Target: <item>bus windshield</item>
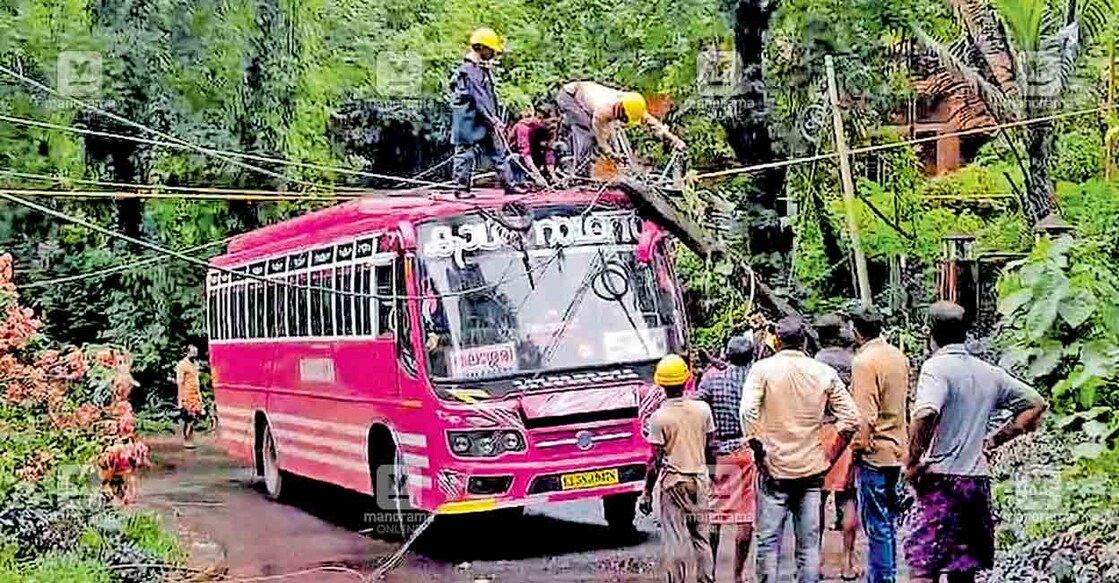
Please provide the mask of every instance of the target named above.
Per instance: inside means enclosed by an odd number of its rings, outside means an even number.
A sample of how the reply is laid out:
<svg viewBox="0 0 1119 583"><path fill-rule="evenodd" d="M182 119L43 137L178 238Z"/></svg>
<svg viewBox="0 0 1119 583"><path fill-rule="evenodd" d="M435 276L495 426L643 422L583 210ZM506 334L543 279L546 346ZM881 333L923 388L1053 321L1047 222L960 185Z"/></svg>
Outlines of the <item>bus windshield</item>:
<svg viewBox="0 0 1119 583"><path fill-rule="evenodd" d="M675 284L662 260L638 262L633 244L606 243L565 247L479 250L468 257L426 258L423 263L421 312L427 341L429 373L436 380L473 380L650 361L679 350L683 341L676 317Z"/></svg>

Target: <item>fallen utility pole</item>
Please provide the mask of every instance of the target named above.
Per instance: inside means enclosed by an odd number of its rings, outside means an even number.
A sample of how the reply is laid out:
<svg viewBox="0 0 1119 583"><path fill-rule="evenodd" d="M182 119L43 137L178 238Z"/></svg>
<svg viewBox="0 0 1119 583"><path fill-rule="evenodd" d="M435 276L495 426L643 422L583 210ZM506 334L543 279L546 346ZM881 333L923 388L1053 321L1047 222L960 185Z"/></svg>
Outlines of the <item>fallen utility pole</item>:
<svg viewBox="0 0 1119 583"><path fill-rule="evenodd" d="M661 192L633 178L621 176L613 182L630 200L639 215L662 226L694 253L702 258L718 261L726 256L726 251L709 228L697 224L676 210ZM756 275L753 280L759 301L781 316L800 316L799 311L778 295ZM747 282L751 276L748 266L735 265L732 278Z"/></svg>
<svg viewBox="0 0 1119 583"><path fill-rule="evenodd" d="M861 304L868 306L872 304L872 293L870 287L865 256L862 247L856 213L854 186L850 163L850 156L844 128L834 67L833 57L829 54L825 59L829 95L831 104L836 147L839 160L842 185L850 238L853 250L857 284Z"/></svg>

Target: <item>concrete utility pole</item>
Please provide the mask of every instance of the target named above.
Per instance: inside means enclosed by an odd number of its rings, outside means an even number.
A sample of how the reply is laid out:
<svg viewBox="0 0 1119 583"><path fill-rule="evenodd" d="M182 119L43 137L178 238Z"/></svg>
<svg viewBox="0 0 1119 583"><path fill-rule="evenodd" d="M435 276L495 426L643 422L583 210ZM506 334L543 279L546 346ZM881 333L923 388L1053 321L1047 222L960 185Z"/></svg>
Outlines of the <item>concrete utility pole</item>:
<svg viewBox="0 0 1119 583"><path fill-rule="evenodd" d="M829 54L825 59L828 89L832 110L836 149L839 159L841 179L843 188L845 206L851 243L853 249L857 284L861 304L868 306L872 304L872 294L869 282L865 256L863 252L856 215L854 183L851 170L849 150L844 129L833 59Z"/></svg>
<svg viewBox="0 0 1119 583"><path fill-rule="evenodd" d="M1109 46L1108 63L1107 115L1109 120L1114 118L1116 111L1117 74L1116 67L1116 47L1119 42L1118 34L1113 32ZM1113 150L1118 140L1113 139L1110 133L1113 128L1109 127L1108 134L1105 138L1105 179L1110 180L1112 176L1114 154Z"/></svg>

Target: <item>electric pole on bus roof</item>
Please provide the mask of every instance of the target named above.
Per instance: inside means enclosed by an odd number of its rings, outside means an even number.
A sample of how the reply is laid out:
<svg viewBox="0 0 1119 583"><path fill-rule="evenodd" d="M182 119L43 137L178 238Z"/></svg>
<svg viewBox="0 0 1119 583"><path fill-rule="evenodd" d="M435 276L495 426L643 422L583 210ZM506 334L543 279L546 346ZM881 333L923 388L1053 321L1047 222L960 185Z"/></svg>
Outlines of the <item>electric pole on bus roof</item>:
<svg viewBox="0 0 1119 583"><path fill-rule="evenodd" d="M829 96L831 104L836 146L839 161L849 233L853 250L858 291L861 303L868 306L872 304L872 296L868 276L866 262L861 243L854 199L854 186L850 163L849 154L840 106L833 57L829 54L825 59Z"/></svg>

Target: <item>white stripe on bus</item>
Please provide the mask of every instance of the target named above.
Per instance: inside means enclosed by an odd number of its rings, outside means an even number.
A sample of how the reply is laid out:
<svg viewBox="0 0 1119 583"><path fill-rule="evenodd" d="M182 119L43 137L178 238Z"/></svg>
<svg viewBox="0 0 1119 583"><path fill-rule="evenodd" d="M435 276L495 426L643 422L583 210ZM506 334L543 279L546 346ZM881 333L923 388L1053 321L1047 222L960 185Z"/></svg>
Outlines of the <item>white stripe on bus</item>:
<svg viewBox="0 0 1119 583"><path fill-rule="evenodd" d="M340 434L358 437L363 439L367 437L368 429L360 426L345 424L281 413L270 413L269 418L274 421L284 424L298 425L312 429L331 431Z"/></svg>
<svg viewBox="0 0 1119 583"><path fill-rule="evenodd" d="M219 404L217 408L219 417L235 417L247 419L251 419L253 415L253 410L238 408Z"/></svg>
<svg viewBox="0 0 1119 583"><path fill-rule="evenodd" d="M402 458L404 465L408 467L425 468L429 468L429 461L427 457L408 453L403 453Z"/></svg>
<svg viewBox="0 0 1119 583"><path fill-rule="evenodd" d="M275 432L278 438L282 441L295 441L310 445L328 448L338 451L355 455L364 458L365 454L365 448L364 443L360 442L346 441L325 437L311 435L288 429L281 429L277 428Z"/></svg>
<svg viewBox="0 0 1119 583"><path fill-rule="evenodd" d="M407 476L407 484L410 486L415 486L422 489L428 489L432 488L432 481L430 477L420 474L413 474L409 473Z"/></svg>
<svg viewBox="0 0 1119 583"><path fill-rule="evenodd" d="M288 445L284 445L280 450L281 455L294 457L331 466L353 472L357 472L367 474L369 469L365 464L352 460L333 455L313 451L300 448L296 446Z"/></svg>
<svg viewBox="0 0 1119 583"><path fill-rule="evenodd" d="M412 447L423 448L427 447L427 440L425 435L421 434L398 432L396 435L399 445Z"/></svg>

